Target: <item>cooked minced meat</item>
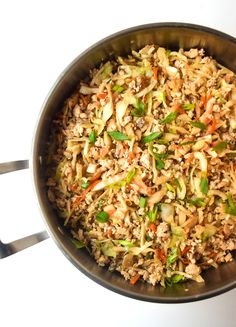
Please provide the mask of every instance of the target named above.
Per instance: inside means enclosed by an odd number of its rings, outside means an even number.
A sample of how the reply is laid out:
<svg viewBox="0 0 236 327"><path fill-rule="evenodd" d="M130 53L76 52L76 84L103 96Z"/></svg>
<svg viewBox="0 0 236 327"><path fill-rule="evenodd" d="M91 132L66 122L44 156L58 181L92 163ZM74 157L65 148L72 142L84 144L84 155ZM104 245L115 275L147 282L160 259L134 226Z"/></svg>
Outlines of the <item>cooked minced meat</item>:
<svg viewBox="0 0 236 327"><path fill-rule="evenodd" d="M107 266L112 271L118 271L133 284L140 278L152 284L170 285L188 279L202 282L201 271L211 266L217 267L219 263L232 261L231 251L236 248L236 115L236 75L218 63L212 58L204 55L204 51L196 49L172 51L153 45L147 45L138 52L134 51L126 58L119 57L91 71L89 82L82 81L54 120L48 152L48 196L71 233L73 243L78 247L87 247L99 265Z"/></svg>

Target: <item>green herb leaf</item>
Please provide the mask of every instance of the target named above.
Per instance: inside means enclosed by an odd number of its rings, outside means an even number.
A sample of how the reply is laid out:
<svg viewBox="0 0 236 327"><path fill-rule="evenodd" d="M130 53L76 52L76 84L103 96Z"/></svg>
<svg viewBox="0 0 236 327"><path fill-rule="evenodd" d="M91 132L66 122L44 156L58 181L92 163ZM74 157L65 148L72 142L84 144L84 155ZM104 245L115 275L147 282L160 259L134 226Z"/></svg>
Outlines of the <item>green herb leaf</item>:
<svg viewBox="0 0 236 327"><path fill-rule="evenodd" d="M231 194L228 194L227 199L227 203L225 208L225 212L228 214L236 216L236 203L234 202Z"/></svg>
<svg viewBox="0 0 236 327"><path fill-rule="evenodd" d="M168 124L175 120L178 114L177 112L172 112L166 116L161 122L160 120L160 124L164 124L162 125Z"/></svg>
<svg viewBox="0 0 236 327"><path fill-rule="evenodd" d="M195 104L191 103L184 103L186 104L182 104L181 106L184 110L189 111L193 111L195 107Z"/></svg>
<svg viewBox="0 0 236 327"><path fill-rule="evenodd" d="M140 197L140 204L139 202L140 208L145 208L147 203L147 199L143 197Z"/></svg>
<svg viewBox="0 0 236 327"><path fill-rule="evenodd" d="M155 159L166 159L167 158L169 154L167 153L157 153L153 152L153 155Z"/></svg>
<svg viewBox="0 0 236 327"><path fill-rule="evenodd" d="M74 244L77 249L79 249L87 246L82 242L78 240L73 238L72 240L71 238L72 243Z"/></svg>
<svg viewBox="0 0 236 327"><path fill-rule="evenodd" d="M175 247L174 246L171 250L170 254L167 256L167 265L171 265L172 264L176 261L178 257L177 248Z"/></svg>
<svg viewBox="0 0 236 327"><path fill-rule="evenodd" d="M133 243L125 240L117 240L116 242L122 245L123 246L128 247L132 247L135 245Z"/></svg>
<svg viewBox="0 0 236 327"><path fill-rule="evenodd" d="M158 91L157 94L157 98L159 102L163 103L164 102L165 104L166 100L166 92L164 91Z"/></svg>
<svg viewBox="0 0 236 327"><path fill-rule="evenodd" d="M206 176L202 176L200 182L200 189L203 194L207 195L208 191L208 180Z"/></svg>
<svg viewBox="0 0 236 327"><path fill-rule="evenodd" d="M128 136L121 132L117 131L111 131L107 133L109 134L107 135L111 136L112 139L120 141L127 140L131 139Z"/></svg>
<svg viewBox="0 0 236 327"><path fill-rule="evenodd" d="M155 204L152 210L147 212L147 214L149 218L150 222L154 222L156 220L158 211L160 210L159 207L159 205L157 204Z"/></svg>
<svg viewBox="0 0 236 327"><path fill-rule="evenodd" d="M195 141L187 141L179 144L180 146L187 145L194 144L197 142Z"/></svg>
<svg viewBox="0 0 236 327"><path fill-rule="evenodd" d="M130 184L134 177L136 173L136 169L134 168L132 168L128 173L126 177L125 183L126 182L128 184Z"/></svg>
<svg viewBox="0 0 236 327"><path fill-rule="evenodd" d="M83 189L87 189L90 184L89 182L84 182L86 183L82 183L81 186Z"/></svg>
<svg viewBox="0 0 236 327"><path fill-rule="evenodd" d="M205 130L206 129L206 125L204 123L197 121L191 121L190 124L194 127L198 128L202 130Z"/></svg>
<svg viewBox="0 0 236 327"><path fill-rule="evenodd" d="M160 159L156 159L156 168L159 170L163 169L165 166L165 162L164 161Z"/></svg>
<svg viewBox="0 0 236 327"><path fill-rule="evenodd" d="M112 87L112 91L119 93L123 92L125 88L119 85L115 85Z"/></svg>
<svg viewBox="0 0 236 327"><path fill-rule="evenodd" d="M227 142L222 141L222 142L217 143L212 149L216 152L218 153L222 151L227 148Z"/></svg>
<svg viewBox="0 0 236 327"><path fill-rule="evenodd" d="M162 136L162 133L160 132L155 132L151 134L149 134L149 135L142 138L142 143L148 143Z"/></svg>
<svg viewBox="0 0 236 327"><path fill-rule="evenodd" d="M91 144L95 144L97 136L97 134L95 130L94 130L90 133L89 138L89 140Z"/></svg>
<svg viewBox="0 0 236 327"><path fill-rule="evenodd" d="M109 214L107 212L103 211L102 211L96 214L96 220L101 223L103 223L107 222L109 218Z"/></svg>
<svg viewBox="0 0 236 327"><path fill-rule="evenodd" d="M193 199L190 199L189 202L193 205L199 207L205 207L206 205L206 203L205 203L203 198L197 198Z"/></svg>

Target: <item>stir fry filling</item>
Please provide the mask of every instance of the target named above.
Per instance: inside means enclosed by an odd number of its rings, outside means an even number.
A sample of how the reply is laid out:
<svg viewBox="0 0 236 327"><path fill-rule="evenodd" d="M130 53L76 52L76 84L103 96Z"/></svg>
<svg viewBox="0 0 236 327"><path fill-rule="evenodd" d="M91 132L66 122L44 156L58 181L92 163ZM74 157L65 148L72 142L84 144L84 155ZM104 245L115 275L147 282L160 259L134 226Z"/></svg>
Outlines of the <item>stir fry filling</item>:
<svg viewBox="0 0 236 327"><path fill-rule="evenodd" d="M99 265L106 266L112 271L118 271L133 285L140 279L152 284L172 285L188 279L203 282L201 271L212 266L217 268L219 263L232 261L232 252L236 247L236 75L209 56L205 56L203 49L171 51L155 45L147 45L138 52L132 51L129 56L116 58L91 71L88 79L81 82L77 90L66 100L63 108L54 119L48 149L47 165L48 169L48 197L71 233L72 241L77 248L86 247Z"/></svg>

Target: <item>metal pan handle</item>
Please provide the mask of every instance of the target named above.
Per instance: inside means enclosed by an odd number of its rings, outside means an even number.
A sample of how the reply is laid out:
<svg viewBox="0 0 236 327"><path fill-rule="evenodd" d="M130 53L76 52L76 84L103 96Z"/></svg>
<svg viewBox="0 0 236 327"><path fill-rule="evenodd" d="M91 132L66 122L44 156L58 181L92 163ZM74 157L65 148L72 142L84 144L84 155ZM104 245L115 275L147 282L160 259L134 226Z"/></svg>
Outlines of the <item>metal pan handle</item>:
<svg viewBox="0 0 236 327"><path fill-rule="evenodd" d="M41 232L37 233L17 240L10 243L5 244L0 241L0 259L3 258L20 251L46 239L50 236L48 234L45 230ZM29 168L29 161L27 160L22 160L18 161L15 161L3 163L0 163L0 175L3 174L15 171Z"/></svg>

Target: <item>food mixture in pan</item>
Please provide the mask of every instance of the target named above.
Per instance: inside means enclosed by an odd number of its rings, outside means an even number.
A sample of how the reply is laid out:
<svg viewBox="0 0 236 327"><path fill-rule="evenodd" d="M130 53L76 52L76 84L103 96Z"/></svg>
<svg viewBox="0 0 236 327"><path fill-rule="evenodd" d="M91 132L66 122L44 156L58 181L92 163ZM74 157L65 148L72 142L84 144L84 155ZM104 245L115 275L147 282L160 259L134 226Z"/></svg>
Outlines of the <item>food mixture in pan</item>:
<svg viewBox="0 0 236 327"><path fill-rule="evenodd" d="M93 69L87 79L81 82L78 88L66 101L53 123L48 153L48 197L71 232L72 241L77 248L86 247L99 265L106 266L112 271L118 271L133 285L140 279L152 284L171 285L190 279L202 283L201 271L209 267L217 268L219 264L232 261L232 252L236 247L236 75L209 56L205 56L203 49L171 51L162 47L147 45L138 52L133 51L126 58L120 57L104 63L97 69Z"/></svg>

